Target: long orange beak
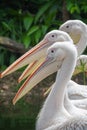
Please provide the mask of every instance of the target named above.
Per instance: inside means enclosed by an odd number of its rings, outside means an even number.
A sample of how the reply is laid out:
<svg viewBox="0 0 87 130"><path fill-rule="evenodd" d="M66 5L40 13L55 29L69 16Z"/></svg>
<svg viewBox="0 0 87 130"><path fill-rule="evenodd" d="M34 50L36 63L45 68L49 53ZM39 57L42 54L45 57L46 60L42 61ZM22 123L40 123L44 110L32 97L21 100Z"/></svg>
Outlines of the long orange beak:
<svg viewBox="0 0 87 130"><path fill-rule="evenodd" d="M19 83L24 79L30 75L31 73L32 68L34 68L35 64L36 66L37 61L30 63L21 75L18 80L18 84Z"/></svg>
<svg viewBox="0 0 87 130"><path fill-rule="evenodd" d="M28 66L19 78L18 81L19 83L24 79L32 74L35 69L37 69L40 64L44 61L44 57L43 57L37 61L34 62L28 65Z"/></svg>
<svg viewBox="0 0 87 130"><path fill-rule="evenodd" d="M1 78L13 72L26 65L31 63L34 64L31 62L34 62L44 56L46 52L48 45L48 41L44 39L43 40L30 50L27 52L22 56L18 59L12 64L3 72L0 74L0 78Z"/></svg>
<svg viewBox="0 0 87 130"><path fill-rule="evenodd" d="M55 61L51 58L52 59L48 58L44 61L44 62L40 64L36 70L34 70L34 71L27 79L22 86L21 86L13 100L13 104L14 104L27 93L36 85L45 78L55 72L59 69L61 65L61 61L59 61L59 63Z"/></svg>

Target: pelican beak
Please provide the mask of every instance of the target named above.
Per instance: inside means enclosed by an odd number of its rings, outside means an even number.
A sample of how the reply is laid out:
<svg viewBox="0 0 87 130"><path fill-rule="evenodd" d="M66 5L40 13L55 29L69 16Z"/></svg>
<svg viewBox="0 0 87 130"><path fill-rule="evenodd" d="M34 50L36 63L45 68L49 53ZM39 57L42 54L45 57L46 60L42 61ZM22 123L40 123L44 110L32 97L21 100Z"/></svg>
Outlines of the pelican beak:
<svg viewBox="0 0 87 130"><path fill-rule="evenodd" d="M37 45L27 52L22 56L18 59L12 64L3 72L0 74L0 78L1 78L13 72L26 65L36 61L37 60L44 56L46 52L48 45L49 42L45 39L42 40L42 41L37 44Z"/></svg>
<svg viewBox="0 0 87 130"><path fill-rule="evenodd" d="M24 79L32 74L33 71L37 68L38 68L39 65L43 62L45 58L43 56L41 59L30 64L28 66L19 78L18 81L19 83Z"/></svg>
<svg viewBox="0 0 87 130"><path fill-rule="evenodd" d="M32 67L33 68L35 68L36 64L37 61L34 62L29 64L27 67L18 79L18 83L19 83L24 79L31 74Z"/></svg>
<svg viewBox="0 0 87 130"><path fill-rule="evenodd" d="M72 33L68 33L72 39L74 43L75 44L76 44L80 41L81 37L81 34L78 34L76 35Z"/></svg>
<svg viewBox="0 0 87 130"><path fill-rule="evenodd" d="M47 58L42 62L44 63L42 63L38 66L36 70L34 70L34 71L27 79L24 83L20 88L16 94L13 100L13 104L14 104L27 93L36 85L45 78L55 72L59 69L61 65L61 61L60 60L58 64L58 61L54 60L51 58Z"/></svg>

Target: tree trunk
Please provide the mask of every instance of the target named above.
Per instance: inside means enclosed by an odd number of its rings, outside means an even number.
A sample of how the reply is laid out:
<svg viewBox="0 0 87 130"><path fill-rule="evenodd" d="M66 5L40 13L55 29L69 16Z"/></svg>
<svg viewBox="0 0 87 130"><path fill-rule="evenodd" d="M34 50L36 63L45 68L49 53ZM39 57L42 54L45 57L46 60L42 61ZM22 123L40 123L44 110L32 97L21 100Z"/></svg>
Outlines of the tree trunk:
<svg viewBox="0 0 87 130"><path fill-rule="evenodd" d="M67 10L67 5L66 0L63 0L62 13L63 22L64 22L70 19L69 14L69 12Z"/></svg>

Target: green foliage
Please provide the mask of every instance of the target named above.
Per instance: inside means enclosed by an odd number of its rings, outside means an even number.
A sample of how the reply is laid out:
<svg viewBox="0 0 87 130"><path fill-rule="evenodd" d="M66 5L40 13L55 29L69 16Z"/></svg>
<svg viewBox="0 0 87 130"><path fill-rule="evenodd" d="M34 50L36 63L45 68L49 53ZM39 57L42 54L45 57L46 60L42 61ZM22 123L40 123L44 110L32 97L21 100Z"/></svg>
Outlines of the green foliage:
<svg viewBox="0 0 87 130"><path fill-rule="evenodd" d="M82 1L78 0L79 1L75 0L66 0L67 6L67 10L69 11L70 15L71 18L74 19L80 19L85 22L87 23L86 15L87 13L87 5L86 7L87 1L85 0Z"/></svg>
<svg viewBox="0 0 87 130"><path fill-rule="evenodd" d="M28 103L25 102L25 100L21 100L23 101L20 101L20 103L17 103L14 107L13 105L9 105L9 106L5 108L5 106L1 106L0 115L0 129L13 130L18 129L25 130L23 129L30 130L28 129L33 130L35 129L35 127L36 117L39 110L38 111L37 105L32 104Z"/></svg>
<svg viewBox="0 0 87 130"><path fill-rule="evenodd" d="M85 86L86 84L86 62L83 62L81 59L80 62L80 66L77 68L82 72L83 76L83 82Z"/></svg>
<svg viewBox="0 0 87 130"><path fill-rule="evenodd" d="M0 4L0 26L1 24L0 31L0 35L9 37L14 40L16 41L24 44L25 48L29 48L31 45L31 47L37 44L44 36L47 32L53 29L58 29L58 27L62 24L63 20L62 16L63 14L62 7L63 9L63 4L64 0L63 1L51 0L36 0L24 0L20 1L10 1L9 3L5 1L2 1L2 4ZM71 19L80 19L84 21L85 22L87 22L86 16L87 12L87 8L86 4L87 4L86 0L81 1L79 0L65 0L66 4L67 10L69 13ZM3 50L3 48L0 48L0 59L2 59L0 62L0 66L4 66L4 65L8 66L10 64L17 58L19 57L15 56L12 56L15 54L12 54L6 50ZM8 55L11 57L8 64L5 60L4 57L6 56L8 60ZM4 54L7 53L7 56ZM2 55L1 53L2 51Z"/></svg>
<svg viewBox="0 0 87 130"><path fill-rule="evenodd" d="M57 9L58 8L57 3L55 0L52 0L49 4L49 1L42 6L40 8L37 12L36 14L33 14L29 11L24 11L21 9L18 10L10 9L8 11L11 11L11 13L9 13L10 18L8 22L8 19L5 20L5 19L1 22L2 28L1 35L4 35L9 37L15 40L24 44L27 49L30 46L32 46L36 44L43 36L46 32L47 30L48 32L49 28L52 28L51 25L56 24L56 26L60 26L57 23L56 19ZM52 22L55 21L55 23ZM33 9L33 6L32 7ZM7 12L7 9L6 11Z"/></svg>

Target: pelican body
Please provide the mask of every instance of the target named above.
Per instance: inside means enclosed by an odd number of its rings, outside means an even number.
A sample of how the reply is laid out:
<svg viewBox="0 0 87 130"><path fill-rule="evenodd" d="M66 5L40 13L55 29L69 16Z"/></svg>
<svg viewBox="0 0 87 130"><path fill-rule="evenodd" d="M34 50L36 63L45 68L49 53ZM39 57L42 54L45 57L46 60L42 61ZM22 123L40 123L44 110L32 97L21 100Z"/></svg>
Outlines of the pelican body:
<svg viewBox="0 0 87 130"><path fill-rule="evenodd" d="M85 130L87 127L87 117L83 115L83 118L80 112L78 116L76 115L71 115L66 110L64 106L64 97L66 89L67 84L71 77L75 68L77 57L77 52L75 46L73 44L70 46L69 47L69 42L64 42L66 43L61 44L57 42L49 48L47 53L47 57L43 64L39 67L36 73L49 64L51 64L56 61L57 62L61 60L62 60L62 64L60 69L57 74L55 83L51 90L51 91L48 96L38 116L37 122L36 125L36 130L71 130Z"/></svg>

